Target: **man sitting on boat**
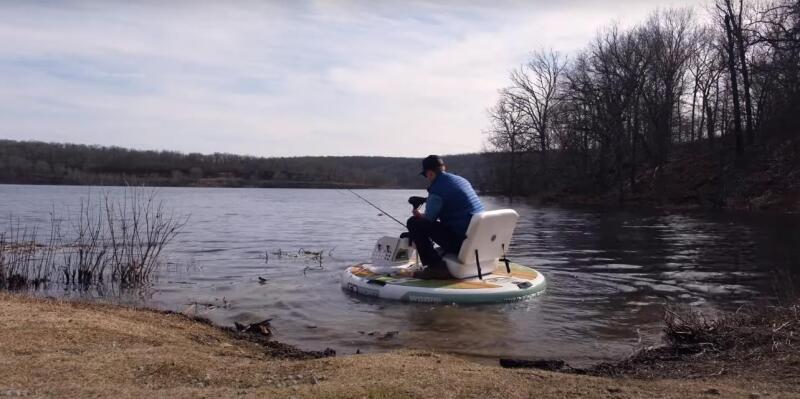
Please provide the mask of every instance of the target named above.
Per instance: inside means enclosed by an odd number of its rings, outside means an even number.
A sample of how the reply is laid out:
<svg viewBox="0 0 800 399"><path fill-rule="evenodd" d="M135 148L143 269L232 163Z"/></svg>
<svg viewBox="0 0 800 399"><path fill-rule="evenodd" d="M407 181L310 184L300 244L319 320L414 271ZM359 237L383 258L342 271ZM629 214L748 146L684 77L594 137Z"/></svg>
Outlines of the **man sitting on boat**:
<svg viewBox="0 0 800 399"><path fill-rule="evenodd" d="M406 221L410 236L415 245L425 269L415 272L414 277L424 279L448 279L452 278L445 262L440 254L434 247L435 242L447 253L458 253L465 238L467 229L474 214L483 212L484 208L471 184L464 178L446 171L446 165L438 155L431 155L422 160L423 170L421 174L430 182L426 207L424 213L414 209L412 217Z"/></svg>

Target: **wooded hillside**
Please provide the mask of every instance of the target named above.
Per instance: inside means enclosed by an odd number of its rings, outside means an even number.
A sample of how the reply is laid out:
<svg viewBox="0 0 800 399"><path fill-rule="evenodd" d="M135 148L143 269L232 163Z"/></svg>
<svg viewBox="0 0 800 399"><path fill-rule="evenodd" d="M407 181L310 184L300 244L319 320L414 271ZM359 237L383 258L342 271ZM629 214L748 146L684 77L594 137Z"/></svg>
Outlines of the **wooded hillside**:
<svg viewBox="0 0 800 399"><path fill-rule="evenodd" d="M551 49L534 51L528 62L511 72L509 85L501 90L500 100L490 111L489 143L495 151L507 154L499 165L497 178L508 195L547 193L560 202L570 195L591 201L747 208L800 207L800 47L800 3L796 0L747 1L718 0L707 10L674 9L654 11L648 19L629 29L613 24L600 31L584 50L570 57Z"/></svg>
<svg viewBox="0 0 800 399"><path fill-rule="evenodd" d="M141 151L122 148L68 144L0 140L0 183L42 184L107 185L140 184L160 186L285 187L368 187L391 188L425 188L425 180L418 175L422 159L359 156L345 157L312 157L266 158L219 153L207 155L194 153L190 154L167 151ZM451 170L472 180L477 189L489 190L487 184L489 174L484 157L478 154L445 156Z"/></svg>

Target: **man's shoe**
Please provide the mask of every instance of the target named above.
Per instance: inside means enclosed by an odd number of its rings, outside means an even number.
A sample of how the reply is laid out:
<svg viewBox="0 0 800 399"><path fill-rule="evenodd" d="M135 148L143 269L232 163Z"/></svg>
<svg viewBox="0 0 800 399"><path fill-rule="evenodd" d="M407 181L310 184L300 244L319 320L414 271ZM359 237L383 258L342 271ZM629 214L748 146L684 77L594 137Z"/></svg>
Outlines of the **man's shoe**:
<svg viewBox="0 0 800 399"><path fill-rule="evenodd" d="M429 266L422 270L414 272L413 276L414 278L430 280L449 280L454 278L450 273L444 261L442 261L437 264Z"/></svg>

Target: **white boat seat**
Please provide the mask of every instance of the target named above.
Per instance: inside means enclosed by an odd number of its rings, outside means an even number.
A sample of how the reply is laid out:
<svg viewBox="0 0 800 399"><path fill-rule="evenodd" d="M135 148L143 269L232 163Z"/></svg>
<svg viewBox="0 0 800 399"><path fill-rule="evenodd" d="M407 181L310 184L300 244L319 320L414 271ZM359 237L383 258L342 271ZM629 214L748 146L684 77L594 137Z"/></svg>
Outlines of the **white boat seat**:
<svg viewBox="0 0 800 399"><path fill-rule="evenodd" d="M504 256L504 252L508 251L510 243L519 215L516 211L508 209L483 212L473 215L467 230L465 239L457 256L453 254L447 254L443 257L451 274L458 279L462 279L489 274L497 268L499 259Z"/></svg>

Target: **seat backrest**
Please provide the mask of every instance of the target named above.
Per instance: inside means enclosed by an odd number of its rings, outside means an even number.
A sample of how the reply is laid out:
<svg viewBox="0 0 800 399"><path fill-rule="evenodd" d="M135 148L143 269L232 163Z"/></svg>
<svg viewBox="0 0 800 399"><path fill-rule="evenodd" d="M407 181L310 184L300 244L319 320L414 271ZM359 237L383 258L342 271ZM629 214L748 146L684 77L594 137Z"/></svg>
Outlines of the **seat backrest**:
<svg viewBox="0 0 800 399"><path fill-rule="evenodd" d="M475 251L477 249L481 263L494 261L503 256L503 250L508 251L511 239L519 217L518 213L511 209L505 209L483 212L473 215L466 233L467 237L464 241L458 255L458 260L463 264L475 264Z"/></svg>

